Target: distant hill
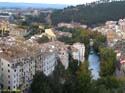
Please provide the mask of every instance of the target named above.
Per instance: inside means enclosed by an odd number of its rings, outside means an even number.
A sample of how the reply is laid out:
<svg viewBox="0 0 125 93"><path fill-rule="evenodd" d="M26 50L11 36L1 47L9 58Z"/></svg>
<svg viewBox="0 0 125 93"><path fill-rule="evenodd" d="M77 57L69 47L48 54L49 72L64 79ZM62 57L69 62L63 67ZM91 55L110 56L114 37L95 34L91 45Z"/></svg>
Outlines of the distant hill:
<svg viewBox="0 0 125 93"><path fill-rule="evenodd" d="M58 9L62 9L68 6L69 5L57 4L49 4L35 3L19 3L11 2L13 3L9 2L0 2L0 8L30 8L28 7L37 8L49 8Z"/></svg>
<svg viewBox="0 0 125 93"><path fill-rule="evenodd" d="M90 25L96 24L103 23L108 20L117 20L121 18L125 18L125 2L124 0L120 1L112 0L113 1L109 0L99 0L101 1L93 2L93 3L74 6L71 6L67 8L59 10L55 10L52 15L51 17L52 21L53 24L55 25L59 23L60 22L69 22L73 21L83 23Z"/></svg>

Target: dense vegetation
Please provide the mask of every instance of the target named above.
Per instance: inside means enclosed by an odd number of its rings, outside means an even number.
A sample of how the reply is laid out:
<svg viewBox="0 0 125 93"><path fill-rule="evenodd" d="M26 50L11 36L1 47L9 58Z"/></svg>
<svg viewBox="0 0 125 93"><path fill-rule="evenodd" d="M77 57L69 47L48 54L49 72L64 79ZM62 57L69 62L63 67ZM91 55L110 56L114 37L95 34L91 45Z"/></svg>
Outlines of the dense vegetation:
<svg viewBox="0 0 125 93"><path fill-rule="evenodd" d="M56 68L52 75L51 75L48 77L47 77L41 72L39 72L36 74L32 84L31 83L31 88L30 93L63 93L124 93L124 88L123 90L124 83L124 79L117 78L113 75L110 75L109 77L108 73L105 77L99 77L101 78L97 80L93 80L91 75L91 71L88 68L89 64L88 61L86 61L78 67L77 62L76 60L71 60L70 63L69 67L66 71L63 66L59 63ZM104 65L104 69L108 69L105 67ZM100 73L104 73L102 70Z"/></svg>
<svg viewBox="0 0 125 93"><path fill-rule="evenodd" d="M55 25L60 22L71 22L72 20L76 22L84 23L90 25L101 23L102 23L108 20L117 20L121 18L124 18L125 16L125 11L124 13L125 5L125 1L121 0L123 1L112 0L113 1L111 2L110 2L111 0L100 0L101 1L94 2L90 4L73 6L66 8L62 10L55 10L52 14L52 18L51 16L53 24Z"/></svg>

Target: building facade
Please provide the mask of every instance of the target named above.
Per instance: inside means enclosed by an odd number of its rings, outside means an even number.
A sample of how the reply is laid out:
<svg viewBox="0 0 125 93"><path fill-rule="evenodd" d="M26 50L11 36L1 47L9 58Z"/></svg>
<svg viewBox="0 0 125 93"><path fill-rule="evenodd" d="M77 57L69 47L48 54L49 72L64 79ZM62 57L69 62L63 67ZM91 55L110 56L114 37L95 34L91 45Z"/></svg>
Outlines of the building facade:
<svg viewBox="0 0 125 93"><path fill-rule="evenodd" d="M3 46L7 48L5 48L0 49L2 50L0 54L0 61L1 81L3 88L3 89L12 90L17 90L17 89L21 90L21 93L23 93L27 92L32 82L34 76L37 71L42 71L46 76L50 75L54 71L55 67L57 64L57 53L53 50L48 50L42 51L42 48L40 47L34 48L32 45L28 46L23 46L19 47L20 45L21 44L14 46Z"/></svg>
<svg viewBox="0 0 125 93"><path fill-rule="evenodd" d="M84 44L80 43L76 43L72 45L71 50L72 48L72 53L73 59L78 60L80 62L84 62L85 58L84 55L85 57L85 48Z"/></svg>

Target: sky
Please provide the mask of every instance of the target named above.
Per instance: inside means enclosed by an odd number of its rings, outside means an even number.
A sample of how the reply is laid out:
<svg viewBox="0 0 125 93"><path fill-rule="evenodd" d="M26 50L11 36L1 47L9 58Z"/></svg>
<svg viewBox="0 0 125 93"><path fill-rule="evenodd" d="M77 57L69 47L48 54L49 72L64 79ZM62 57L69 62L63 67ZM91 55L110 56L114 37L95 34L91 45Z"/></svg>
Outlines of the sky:
<svg viewBox="0 0 125 93"><path fill-rule="evenodd" d="M53 4L62 4L75 5L82 4L89 3L93 1L96 1L94 0L0 0L0 2L19 2L32 3L40 3Z"/></svg>

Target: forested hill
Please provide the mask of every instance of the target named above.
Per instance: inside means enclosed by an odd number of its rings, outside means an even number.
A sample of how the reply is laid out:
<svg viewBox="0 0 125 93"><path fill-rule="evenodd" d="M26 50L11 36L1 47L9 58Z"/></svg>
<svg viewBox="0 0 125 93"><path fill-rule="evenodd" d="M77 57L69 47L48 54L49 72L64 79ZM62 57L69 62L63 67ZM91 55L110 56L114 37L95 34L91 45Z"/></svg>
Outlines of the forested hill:
<svg viewBox="0 0 125 93"><path fill-rule="evenodd" d="M56 10L53 12L51 17L52 19L53 24L55 25L60 22L71 22L71 21L83 23L90 25L101 23L102 23L108 20L117 20L121 18L125 18L125 2L124 0L120 1L112 0L114 1L106 0L99 0L101 1L94 2L90 4L82 5L75 6L71 6L62 10Z"/></svg>

